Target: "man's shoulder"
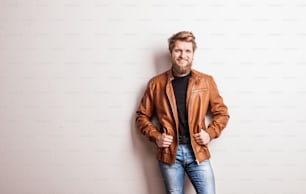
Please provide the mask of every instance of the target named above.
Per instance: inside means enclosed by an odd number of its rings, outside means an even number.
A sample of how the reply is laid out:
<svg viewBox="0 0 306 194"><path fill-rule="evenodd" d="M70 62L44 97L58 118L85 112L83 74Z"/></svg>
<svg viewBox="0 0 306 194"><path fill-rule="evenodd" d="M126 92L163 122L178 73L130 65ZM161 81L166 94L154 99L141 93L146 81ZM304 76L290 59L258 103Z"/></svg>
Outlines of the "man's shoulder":
<svg viewBox="0 0 306 194"><path fill-rule="evenodd" d="M152 82L156 83L159 82L163 82L167 81L167 80L169 76L170 70L166 70L168 71L165 71L161 73L156 75L149 80L149 82L153 83Z"/></svg>
<svg viewBox="0 0 306 194"><path fill-rule="evenodd" d="M199 71L193 69L192 72L192 73L196 78L203 79L210 79L214 78L210 75Z"/></svg>

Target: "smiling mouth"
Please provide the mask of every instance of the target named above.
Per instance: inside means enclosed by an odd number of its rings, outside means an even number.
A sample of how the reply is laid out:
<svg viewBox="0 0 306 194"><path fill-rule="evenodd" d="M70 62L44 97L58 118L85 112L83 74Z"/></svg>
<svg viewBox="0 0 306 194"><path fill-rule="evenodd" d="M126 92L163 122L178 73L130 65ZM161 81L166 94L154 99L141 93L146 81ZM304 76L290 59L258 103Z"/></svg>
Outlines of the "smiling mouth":
<svg viewBox="0 0 306 194"><path fill-rule="evenodd" d="M179 59L181 60L178 60L178 62L183 63L188 63L188 60L183 59Z"/></svg>

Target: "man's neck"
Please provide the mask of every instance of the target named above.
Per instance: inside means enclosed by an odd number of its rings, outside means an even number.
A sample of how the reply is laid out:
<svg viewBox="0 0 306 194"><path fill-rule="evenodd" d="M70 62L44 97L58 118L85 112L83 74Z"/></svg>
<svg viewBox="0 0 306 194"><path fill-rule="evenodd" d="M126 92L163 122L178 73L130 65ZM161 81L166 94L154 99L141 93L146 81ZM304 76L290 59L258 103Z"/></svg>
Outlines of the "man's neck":
<svg viewBox="0 0 306 194"><path fill-rule="evenodd" d="M187 71L183 73L179 73L177 72L173 69L172 68L172 72L175 77L183 77L189 75L191 72L191 70Z"/></svg>

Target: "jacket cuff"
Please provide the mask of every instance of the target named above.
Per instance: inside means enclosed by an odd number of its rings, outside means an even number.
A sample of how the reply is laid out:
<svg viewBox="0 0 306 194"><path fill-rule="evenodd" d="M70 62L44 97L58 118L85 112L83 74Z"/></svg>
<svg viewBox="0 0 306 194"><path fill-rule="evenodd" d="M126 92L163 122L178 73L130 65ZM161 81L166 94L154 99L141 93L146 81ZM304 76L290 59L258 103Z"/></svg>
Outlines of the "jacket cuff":
<svg viewBox="0 0 306 194"><path fill-rule="evenodd" d="M209 135L211 140L217 137L217 134L214 128L212 127L208 127L206 130L206 131Z"/></svg>
<svg viewBox="0 0 306 194"><path fill-rule="evenodd" d="M149 140L153 142L154 143L156 143L157 138L158 138L161 133L158 131L153 131L151 132L150 132L149 136Z"/></svg>

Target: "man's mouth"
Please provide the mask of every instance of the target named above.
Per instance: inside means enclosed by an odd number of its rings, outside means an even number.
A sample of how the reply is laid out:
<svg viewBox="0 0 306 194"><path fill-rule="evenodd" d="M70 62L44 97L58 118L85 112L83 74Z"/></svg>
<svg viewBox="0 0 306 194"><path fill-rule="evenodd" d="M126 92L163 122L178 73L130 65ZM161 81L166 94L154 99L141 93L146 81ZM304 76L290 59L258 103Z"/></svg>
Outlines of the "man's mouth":
<svg viewBox="0 0 306 194"><path fill-rule="evenodd" d="M183 63L188 63L188 60L183 59L179 59L178 62Z"/></svg>

